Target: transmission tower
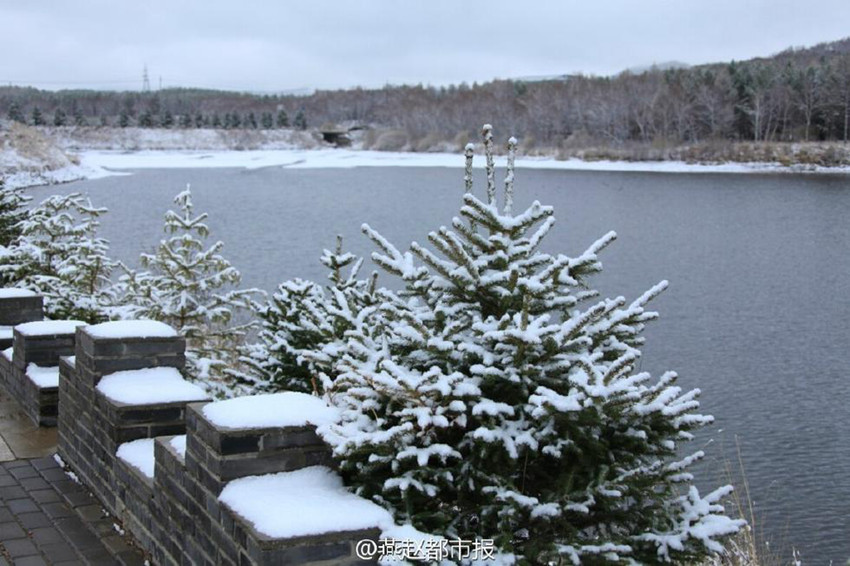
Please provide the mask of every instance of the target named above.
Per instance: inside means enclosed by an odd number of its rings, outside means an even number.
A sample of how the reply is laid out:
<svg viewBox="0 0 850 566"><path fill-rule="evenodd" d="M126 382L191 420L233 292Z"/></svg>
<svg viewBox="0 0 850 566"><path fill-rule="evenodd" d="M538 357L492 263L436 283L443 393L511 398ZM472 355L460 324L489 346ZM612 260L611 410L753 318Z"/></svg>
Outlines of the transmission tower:
<svg viewBox="0 0 850 566"><path fill-rule="evenodd" d="M144 66L143 75L143 92L150 92L150 84L148 72L147 65Z"/></svg>

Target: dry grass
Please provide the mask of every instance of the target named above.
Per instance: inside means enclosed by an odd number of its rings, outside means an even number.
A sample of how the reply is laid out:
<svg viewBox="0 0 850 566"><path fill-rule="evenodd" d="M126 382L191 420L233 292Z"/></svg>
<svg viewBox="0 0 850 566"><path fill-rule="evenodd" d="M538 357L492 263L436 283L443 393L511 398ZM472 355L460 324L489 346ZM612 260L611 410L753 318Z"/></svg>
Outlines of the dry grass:
<svg viewBox="0 0 850 566"><path fill-rule="evenodd" d="M621 161L681 161L689 163L712 164L733 162L742 163L752 162L767 163L774 163L786 166L794 165L832 167L850 165L850 146L839 142L782 143L778 142L737 142L715 141L684 145L668 145L658 142L652 144L628 143L612 145L594 144L589 140L582 140L582 144L574 141L564 143L557 151L557 159L579 158L590 161L608 160Z"/></svg>
<svg viewBox="0 0 850 566"><path fill-rule="evenodd" d="M726 554L714 557L705 562L700 566L801 566L802 562L796 550L780 541L771 541L765 537L762 518L756 514L746 474L739 442L736 436L736 464L726 458L724 462L723 478L726 483L731 483L736 487L726 504L727 509L730 513L747 521L747 526L726 542Z"/></svg>

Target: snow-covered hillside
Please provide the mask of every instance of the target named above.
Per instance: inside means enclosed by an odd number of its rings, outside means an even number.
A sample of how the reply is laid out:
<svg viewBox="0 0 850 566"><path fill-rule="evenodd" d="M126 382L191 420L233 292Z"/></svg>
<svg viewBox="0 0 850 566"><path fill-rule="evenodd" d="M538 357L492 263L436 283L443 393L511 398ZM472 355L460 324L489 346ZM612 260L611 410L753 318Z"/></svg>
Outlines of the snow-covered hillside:
<svg viewBox="0 0 850 566"><path fill-rule="evenodd" d="M80 165L77 159L67 154L50 139L37 130L17 123L12 123L4 127L0 127L0 173L8 186L15 187L59 183L102 175L100 171L88 169Z"/></svg>

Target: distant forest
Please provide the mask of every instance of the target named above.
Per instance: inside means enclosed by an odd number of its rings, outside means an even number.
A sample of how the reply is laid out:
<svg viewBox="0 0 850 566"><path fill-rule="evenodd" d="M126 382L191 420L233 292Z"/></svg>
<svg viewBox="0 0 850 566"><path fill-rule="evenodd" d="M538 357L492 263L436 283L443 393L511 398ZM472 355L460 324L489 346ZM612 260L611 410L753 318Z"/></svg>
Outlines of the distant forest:
<svg viewBox="0 0 850 566"><path fill-rule="evenodd" d="M300 128L359 124L395 133L399 144L416 150L417 140L456 140L473 135L483 123L494 122L500 131L521 135L524 147L560 147L574 143L615 145L638 142L662 145L724 140L737 141L791 141L848 140L850 125L850 38L807 48L791 48L770 57L728 63L620 74L612 77L570 76L541 81L498 80L481 84L442 87L416 86L388 86L378 89L324 90L305 96L261 95L219 91L173 88L149 92L125 92L70 90L54 92L22 87L0 87L0 116L34 125L191 128Z"/></svg>

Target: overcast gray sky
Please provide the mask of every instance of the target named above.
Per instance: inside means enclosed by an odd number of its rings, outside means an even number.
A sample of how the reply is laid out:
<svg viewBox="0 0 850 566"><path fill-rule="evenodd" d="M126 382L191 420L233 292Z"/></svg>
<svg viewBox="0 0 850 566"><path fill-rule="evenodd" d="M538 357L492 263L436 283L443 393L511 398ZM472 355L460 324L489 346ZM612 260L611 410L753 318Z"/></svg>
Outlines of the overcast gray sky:
<svg viewBox="0 0 850 566"><path fill-rule="evenodd" d="M103 88L134 90L141 88L143 68L147 65L153 86L189 86L258 91L424 83L437 85L504 78L571 73L611 74L627 68L674 60L694 64L772 54L789 46L809 45L850 35L850 0L589 0L585 1L501 0L315 0L309 1L137 0L0 0L0 83L27 84L44 88Z"/></svg>

